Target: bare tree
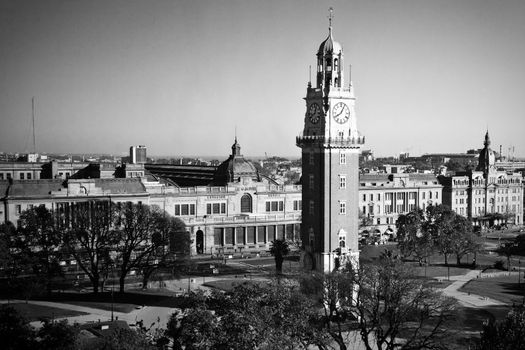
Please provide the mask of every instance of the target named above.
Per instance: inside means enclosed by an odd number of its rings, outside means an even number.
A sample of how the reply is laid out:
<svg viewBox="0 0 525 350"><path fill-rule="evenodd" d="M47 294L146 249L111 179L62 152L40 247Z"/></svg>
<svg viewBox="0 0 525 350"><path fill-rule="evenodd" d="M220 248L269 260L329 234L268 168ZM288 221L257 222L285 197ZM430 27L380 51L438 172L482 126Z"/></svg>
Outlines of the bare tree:
<svg viewBox="0 0 525 350"><path fill-rule="evenodd" d="M398 259L391 254L383 254L378 264L368 265L354 268L349 263L345 269L326 275L319 275L313 279L307 279L308 283L302 283L303 290L311 292L317 289L316 294L324 304L325 316L324 327L341 349L347 349L347 329L352 324L357 328L366 349L441 349L446 348L444 340L449 334L450 325L454 319L455 302L451 299L443 297L441 294L412 275L407 267Z"/></svg>
<svg viewBox="0 0 525 350"><path fill-rule="evenodd" d="M86 201L88 202L76 203L71 209L70 218L71 224L64 235L64 244L68 251L75 259L79 267L86 273L92 284L95 294L99 291L101 280L106 275L111 264L111 253L114 249L116 242L116 236L114 230L114 224L117 217L117 213L113 204L108 201Z"/></svg>

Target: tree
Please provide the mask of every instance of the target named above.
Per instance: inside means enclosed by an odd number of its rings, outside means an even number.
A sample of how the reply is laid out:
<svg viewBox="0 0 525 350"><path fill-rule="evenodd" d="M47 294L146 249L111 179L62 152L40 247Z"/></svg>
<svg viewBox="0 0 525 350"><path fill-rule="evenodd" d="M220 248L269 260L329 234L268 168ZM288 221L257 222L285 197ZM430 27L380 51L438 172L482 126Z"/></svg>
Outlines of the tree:
<svg viewBox="0 0 525 350"><path fill-rule="evenodd" d="M423 225L423 230L429 233L435 243L436 250L444 256L446 265L448 265L448 257L452 254L456 254L458 263L459 264L462 256L469 252L475 252L479 246L473 234L472 223L466 218L456 213L448 207L443 205L427 206L426 216L426 220Z"/></svg>
<svg viewBox="0 0 525 350"><path fill-rule="evenodd" d="M342 329L345 323L352 322L351 314L358 317L354 322L360 334L364 347L368 350L375 349L443 349L444 340L449 335L448 330L454 318L455 303L452 299L446 298L412 274L407 266L399 259L391 254L383 254L378 263L356 268L349 264L344 269L328 275L319 276L317 280L323 283L307 283L302 285L311 288L316 285L323 304L325 305L326 315L325 327L342 350L347 348Z"/></svg>
<svg viewBox="0 0 525 350"><path fill-rule="evenodd" d="M37 333L38 339L38 348L44 350L74 350L78 348L78 344L79 328L68 324L67 320L53 321L45 320Z"/></svg>
<svg viewBox="0 0 525 350"><path fill-rule="evenodd" d="M462 257L469 253L473 253L478 251L481 246L477 239L477 235L473 233L473 228L472 224L470 220L460 215L455 214L453 222L453 229L451 247L452 252L456 255L457 261L457 265L460 265Z"/></svg>
<svg viewBox="0 0 525 350"><path fill-rule="evenodd" d="M174 349L299 349L306 349L311 344L324 345L323 339L318 337L317 329L312 322L318 316L312 302L291 285L279 284L247 284L236 287L233 291L227 293L213 292L210 296L206 296L202 293L193 293L190 297L190 302L183 312L173 314L169 321L166 334L174 340Z"/></svg>
<svg viewBox="0 0 525 350"><path fill-rule="evenodd" d="M162 216L158 207L152 208L146 205L140 204L127 203L119 208L117 220L120 224L115 232L117 237L115 248L117 254L116 259L120 273L119 274L119 283L120 293L124 292L125 279L131 270L140 267L142 262L146 257L151 256L157 247L152 237L156 227L158 217Z"/></svg>
<svg viewBox="0 0 525 350"><path fill-rule="evenodd" d="M270 249L270 253L274 256L274 258L276 266L276 273L278 274L282 274L282 267L284 259L284 256L288 255L290 251L290 249L287 241L284 240L274 239L271 243Z"/></svg>
<svg viewBox="0 0 525 350"><path fill-rule="evenodd" d="M0 305L0 339L2 339L2 348L8 350L17 350L34 349L35 341L35 337L33 328L29 324L27 320L23 317L12 307L8 305Z"/></svg>
<svg viewBox="0 0 525 350"><path fill-rule="evenodd" d="M481 338L476 345L476 349L481 350L525 350L525 308L523 305L513 306L513 308L502 322L491 322L487 325L484 326L481 336Z"/></svg>
<svg viewBox="0 0 525 350"><path fill-rule="evenodd" d="M399 216L396 222L398 247L403 257L414 256L418 261L421 266L424 259L431 255L434 247L434 243L430 234L422 229L425 218L424 213L421 209L417 209L406 214Z"/></svg>
<svg viewBox="0 0 525 350"><path fill-rule="evenodd" d="M89 202L78 203L73 206L71 216L71 226L63 236L64 238L63 242L67 250L75 259L79 267L86 273L92 284L94 293L98 293L102 276L107 276L112 260L110 255L114 249L118 236L114 234L114 226L117 216L116 206L108 201L87 201Z"/></svg>
<svg viewBox="0 0 525 350"><path fill-rule="evenodd" d="M172 268L172 272L179 266L184 266L188 260L191 242L190 236L185 228L185 224L179 219L171 216L164 212L163 214L156 217L155 228L152 234L151 239L155 249L150 250L143 258L139 265L139 268L142 274L143 280L142 282L143 288L147 288L148 283L150 278L159 268L166 267Z"/></svg>
<svg viewBox="0 0 525 350"><path fill-rule="evenodd" d="M37 277L41 277L49 292L51 289L51 282L54 277L64 275L59 264L59 257L62 240L61 233L56 224L53 211L47 209L43 204L24 211L20 214L19 233L17 243L19 250L19 254L24 255L27 260L32 266L33 272Z"/></svg>

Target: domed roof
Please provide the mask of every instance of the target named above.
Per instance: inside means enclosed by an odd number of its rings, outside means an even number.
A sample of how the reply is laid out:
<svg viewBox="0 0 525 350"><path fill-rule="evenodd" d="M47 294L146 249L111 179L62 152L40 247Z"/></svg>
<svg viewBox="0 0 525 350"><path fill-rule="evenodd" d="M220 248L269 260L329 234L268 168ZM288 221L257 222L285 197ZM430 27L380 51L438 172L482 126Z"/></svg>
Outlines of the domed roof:
<svg viewBox="0 0 525 350"><path fill-rule="evenodd" d="M326 40L321 43L319 47L318 54L318 55L333 54L338 54L342 51L342 47L340 43L336 42L333 38L332 32L332 28L330 26L329 30L329 34Z"/></svg>
<svg viewBox="0 0 525 350"><path fill-rule="evenodd" d="M259 174L254 165L240 154L240 145L235 138L235 142L232 146L232 153L228 159L219 165L214 177L214 182L219 185L234 182L239 182L243 179L248 178L252 180L259 181Z"/></svg>

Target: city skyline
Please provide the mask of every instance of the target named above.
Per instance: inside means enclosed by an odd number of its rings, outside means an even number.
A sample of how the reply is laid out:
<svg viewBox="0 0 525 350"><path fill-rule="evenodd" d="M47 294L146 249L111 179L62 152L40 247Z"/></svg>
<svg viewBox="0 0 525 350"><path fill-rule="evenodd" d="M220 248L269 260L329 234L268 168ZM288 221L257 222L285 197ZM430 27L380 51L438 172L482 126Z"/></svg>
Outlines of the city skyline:
<svg viewBox="0 0 525 350"><path fill-rule="evenodd" d="M245 155L300 156L300 149L295 146L295 136L301 131L305 110L305 97L310 65L314 66L318 46L328 35L328 7L334 7L333 37L344 46L345 66L352 65L352 79L357 99L357 127L366 138L365 149L372 149L377 156L389 156L401 153L457 153L482 146L485 130L489 130L494 151L502 144L504 156L512 146L517 157L525 156L525 119L520 105L525 74L522 64L525 54L525 3L517 0L506 0L497 2L470 0L418 1L414 0L388 1L268 1L71 1L53 0L42 2L0 0L0 64L1 80L0 111L1 117L0 152L22 152L31 150L31 98L36 97L36 151L51 153L125 153L130 145L145 144L150 155L191 155L214 156L227 155L236 133Z"/></svg>

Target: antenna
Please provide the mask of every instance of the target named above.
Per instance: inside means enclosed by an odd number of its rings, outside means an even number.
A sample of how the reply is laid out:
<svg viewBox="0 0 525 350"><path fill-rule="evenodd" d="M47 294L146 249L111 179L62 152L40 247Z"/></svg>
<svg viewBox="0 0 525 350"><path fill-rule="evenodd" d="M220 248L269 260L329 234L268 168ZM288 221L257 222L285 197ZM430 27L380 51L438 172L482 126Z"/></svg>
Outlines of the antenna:
<svg viewBox="0 0 525 350"><path fill-rule="evenodd" d="M311 65L309 65L309 85L311 85Z"/></svg>
<svg viewBox="0 0 525 350"><path fill-rule="evenodd" d="M32 123L33 141L33 153L36 153L36 146L35 127L35 104L34 97L32 97Z"/></svg>

